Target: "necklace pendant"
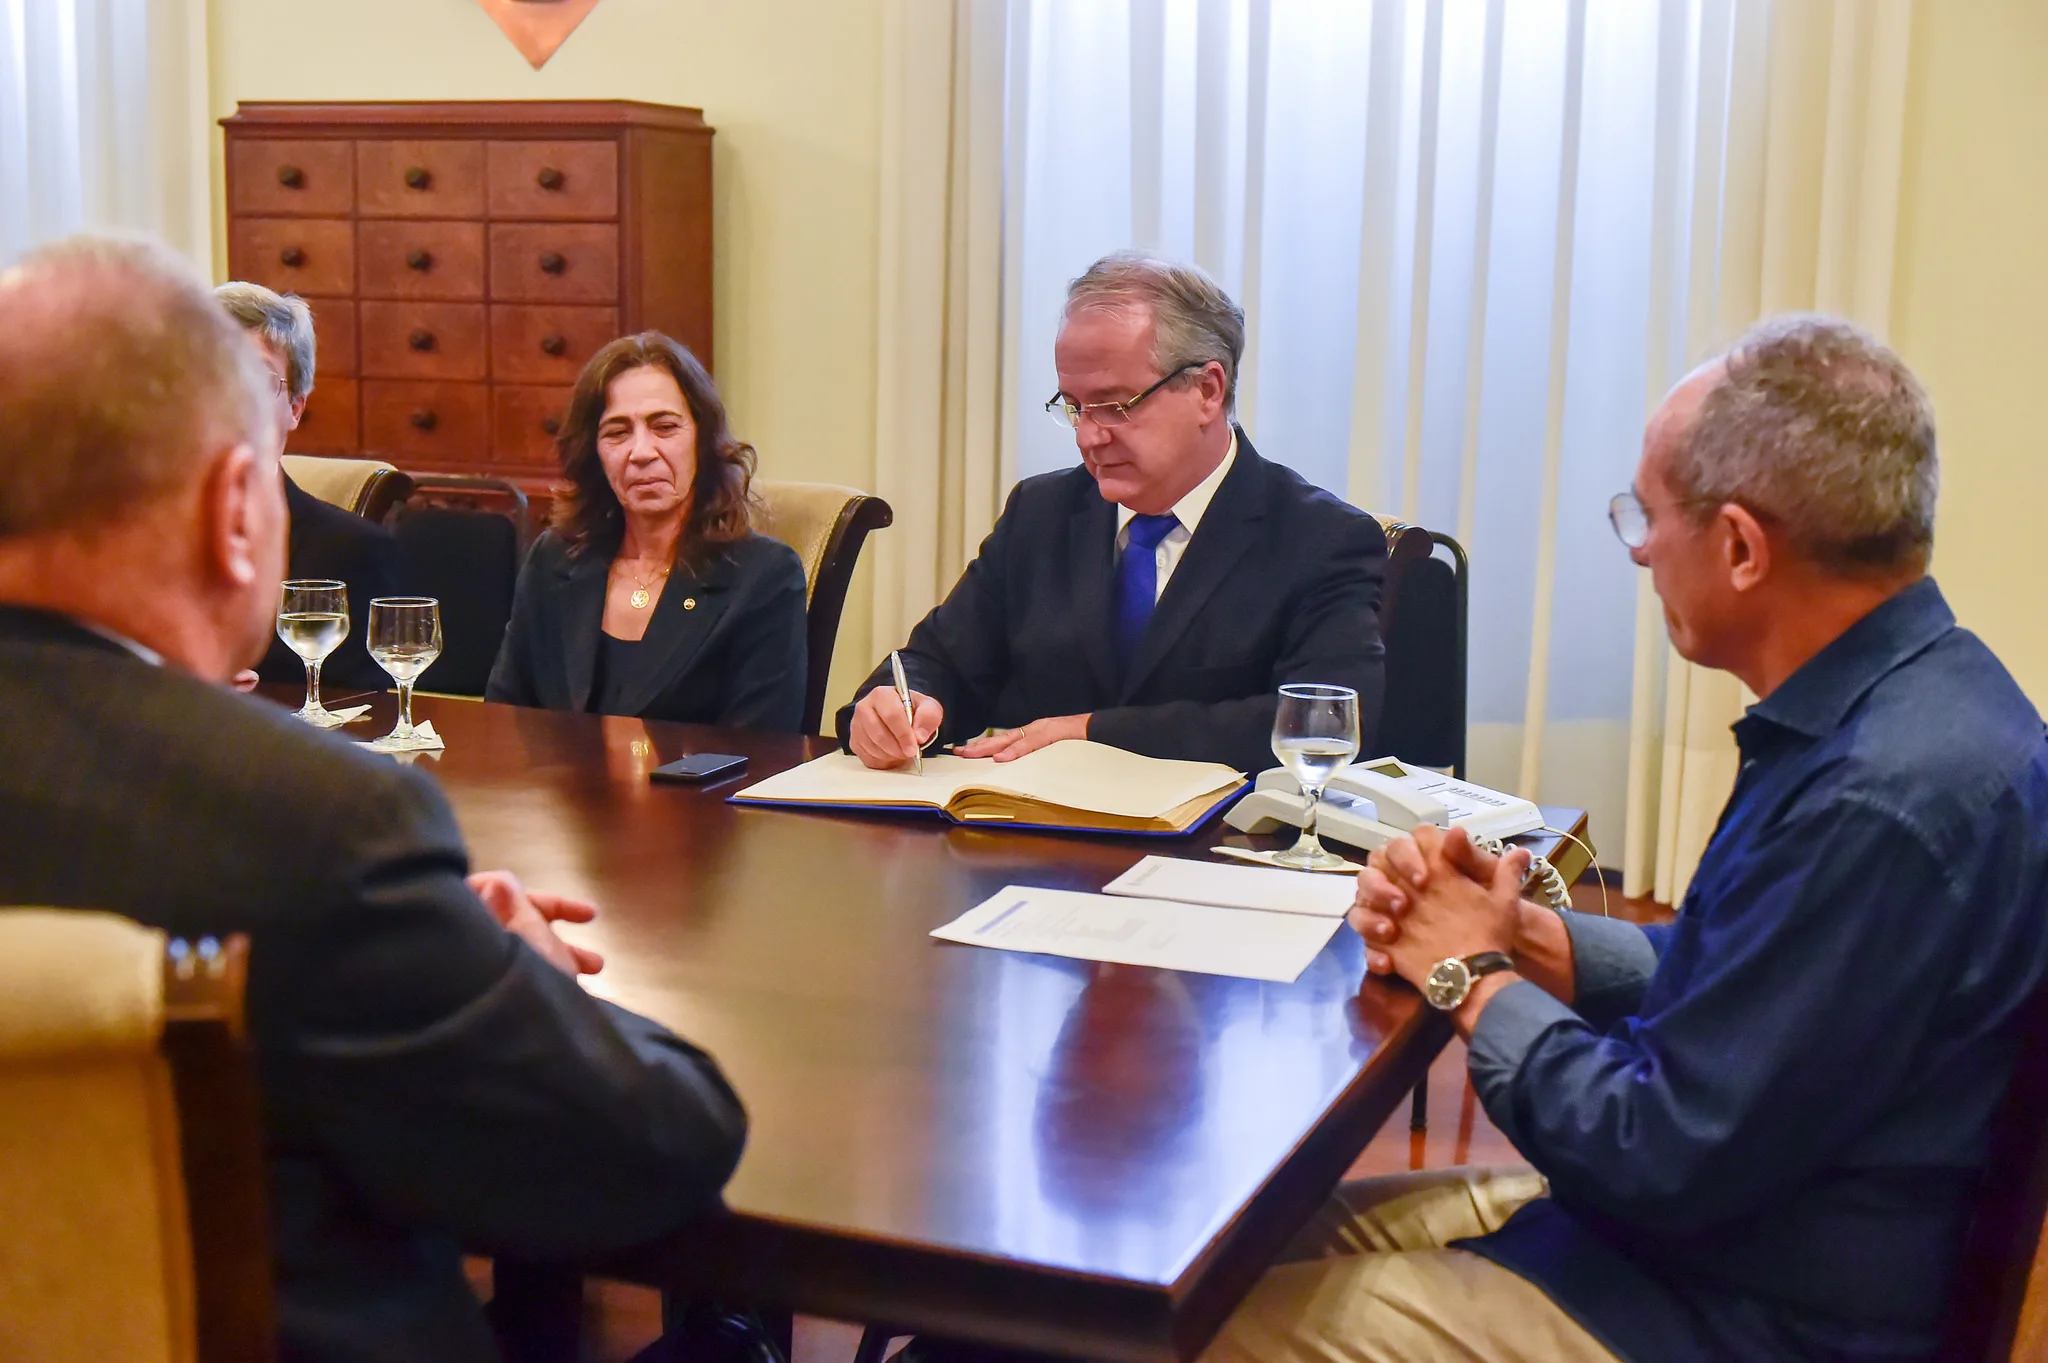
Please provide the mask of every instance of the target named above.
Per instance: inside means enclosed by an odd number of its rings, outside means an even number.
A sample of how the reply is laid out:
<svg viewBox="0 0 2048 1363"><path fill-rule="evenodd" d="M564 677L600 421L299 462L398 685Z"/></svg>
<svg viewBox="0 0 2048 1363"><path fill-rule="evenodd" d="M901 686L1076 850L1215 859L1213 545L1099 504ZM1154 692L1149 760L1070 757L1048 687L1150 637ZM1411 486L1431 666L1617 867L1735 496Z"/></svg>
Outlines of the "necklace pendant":
<svg viewBox="0 0 2048 1363"><path fill-rule="evenodd" d="M644 609L648 606L650 598L648 590L643 587L634 589L629 598L631 606L635 609Z"/></svg>

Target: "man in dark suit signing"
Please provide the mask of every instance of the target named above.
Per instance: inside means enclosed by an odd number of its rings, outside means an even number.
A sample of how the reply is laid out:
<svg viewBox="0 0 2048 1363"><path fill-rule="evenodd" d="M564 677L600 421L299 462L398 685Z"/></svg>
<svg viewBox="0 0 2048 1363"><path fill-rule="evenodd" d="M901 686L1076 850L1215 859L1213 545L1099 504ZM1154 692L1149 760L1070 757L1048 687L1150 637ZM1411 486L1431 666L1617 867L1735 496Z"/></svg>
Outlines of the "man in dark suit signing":
<svg viewBox="0 0 2048 1363"><path fill-rule="evenodd" d="M608 1251L667 1233L714 1203L742 1148L745 1115L711 1059L655 1023L589 996L576 978L601 962L556 935L555 923L588 921L591 906L526 890L505 871L472 876L452 813L429 778L221 685L256 656L271 633L284 566L285 504L277 460L279 409L255 350L207 291L168 253L145 244L81 239L36 253L0 284L0 658L0 904L108 909L184 937L249 933L248 1011L264 1101L282 1358L289 1360L494 1360L497 1348L460 1269L461 1248L544 1259Z"/></svg>
<svg viewBox="0 0 2048 1363"><path fill-rule="evenodd" d="M282 474L289 529L286 576L293 579L332 579L346 583L350 626L348 638L322 663L322 683L346 690L384 690L391 680L367 653L369 602L375 597L400 595L400 552L395 538L388 530L344 508L320 500ZM316 340L310 308L304 300L254 283L232 282L219 286L214 293L231 316L247 330L260 355L284 422L278 445L297 428L313 390L316 365ZM262 682L297 683L305 678L305 662L274 634L255 673Z"/></svg>
<svg viewBox="0 0 2048 1363"><path fill-rule="evenodd" d="M1336 683L1358 690L1362 739L1370 746L1382 704L1383 664L1376 619L1387 545L1377 521L1258 454L1232 420L1244 314L1201 270L1124 252L1099 261L1072 283L1054 355L1060 387L1047 409L1074 429L1082 466L1022 481L958 585L913 631L902 655L914 709L906 715L884 663L837 719L845 745L869 767L895 767L940 738L957 743L959 755L1009 761L1054 741L1083 738L1158 757L1212 760L1252 773L1274 764L1270 743L1278 686L1288 682Z"/></svg>

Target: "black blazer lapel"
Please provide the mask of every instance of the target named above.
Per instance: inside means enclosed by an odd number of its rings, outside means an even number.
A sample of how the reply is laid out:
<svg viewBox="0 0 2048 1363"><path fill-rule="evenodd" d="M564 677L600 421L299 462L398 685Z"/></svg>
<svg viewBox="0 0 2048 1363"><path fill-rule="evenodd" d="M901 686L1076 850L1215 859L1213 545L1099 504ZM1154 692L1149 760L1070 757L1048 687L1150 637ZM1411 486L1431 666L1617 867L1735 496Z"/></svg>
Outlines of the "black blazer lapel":
<svg viewBox="0 0 2048 1363"><path fill-rule="evenodd" d="M1118 676L1113 650L1112 590L1115 572L1116 506L1101 497L1090 477L1085 485L1086 502L1070 523L1075 540L1071 546L1075 619L1073 625L1079 631L1086 657L1097 684L1096 695L1112 696L1118 692Z"/></svg>
<svg viewBox="0 0 2048 1363"><path fill-rule="evenodd" d="M592 556L572 561L559 588L562 616L563 663L567 688L567 709L576 712L586 711L592 690L610 563Z"/></svg>
<svg viewBox="0 0 2048 1363"><path fill-rule="evenodd" d="M1240 431L1236 456L1231 469L1217 489L1171 575L1133 657L1131 667L1118 692L1120 703L1127 703L1201 613L1203 607L1253 545L1252 525L1267 514L1266 465Z"/></svg>
<svg viewBox="0 0 2048 1363"><path fill-rule="evenodd" d="M672 573L654 607L641 647L636 653L632 672L620 689L618 708L624 714L643 714L671 681L685 672L691 659L704 646L731 601L732 564L725 556L716 557L701 576Z"/></svg>

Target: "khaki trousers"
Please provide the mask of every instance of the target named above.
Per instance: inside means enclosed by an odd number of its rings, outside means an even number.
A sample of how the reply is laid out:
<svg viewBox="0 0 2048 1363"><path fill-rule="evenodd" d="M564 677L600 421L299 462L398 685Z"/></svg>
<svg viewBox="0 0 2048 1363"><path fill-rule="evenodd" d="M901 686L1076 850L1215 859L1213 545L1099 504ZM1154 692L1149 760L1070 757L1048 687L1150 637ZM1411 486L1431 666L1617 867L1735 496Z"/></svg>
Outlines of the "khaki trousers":
<svg viewBox="0 0 2048 1363"><path fill-rule="evenodd" d="M1615 1363L1614 1356L1532 1284L1476 1254L1443 1247L1451 1241L1495 1231L1520 1205L1547 1192L1542 1177L1526 1167L1425 1171L1343 1184L1258 1283L1203 1355L1203 1363Z"/></svg>

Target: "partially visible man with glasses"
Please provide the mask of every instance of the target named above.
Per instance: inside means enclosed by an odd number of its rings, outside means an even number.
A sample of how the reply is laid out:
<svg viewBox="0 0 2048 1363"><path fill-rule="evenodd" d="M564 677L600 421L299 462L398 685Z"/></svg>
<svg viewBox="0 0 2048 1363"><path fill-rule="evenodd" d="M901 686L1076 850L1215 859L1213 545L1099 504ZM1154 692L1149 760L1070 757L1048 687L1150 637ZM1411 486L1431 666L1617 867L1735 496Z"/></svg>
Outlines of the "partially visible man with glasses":
<svg viewBox="0 0 2048 1363"><path fill-rule="evenodd" d="M1241 309L1200 269L1128 252L1098 261L1070 285L1054 358L1060 387L1045 408L1075 435L1081 466L1023 480L958 584L915 628L901 653L914 704L907 716L885 661L837 718L841 739L868 767L896 767L942 739L964 756L1012 760L1057 740L1084 738L1153 756L1218 761L1252 773L1270 766L1276 688L1290 681L1337 683L1359 691L1361 735L1370 748L1381 708L1384 667L1376 620L1387 546L1375 519L1260 456L1232 419L1245 324Z"/></svg>
<svg viewBox="0 0 2048 1363"><path fill-rule="evenodd" d="M2048 746L2040 716L1996 657L1957 622L1929 575L1938 480L1933 409L1899 357L1851 325L1810 316L1768 322L1681 383L1650 422L1633 488L1611 502L1614 528L1661 598L1671 643L1688 661L1734 674L1760 699L1733 728L1741 769L1675 923L1651 927L1543 908L1521 898L1523 854L1496 861L1455 831L1420 830L1373 853L1351 914L1374 972L1406 978L1465 1036L1476 1095L1530 1167L1422 1173L1345 1185L1226 1324L1203 1361L1488 1359L1506 1363L1902 1363L1948 1356L1966 1232L1982 1198L2013 1196L1988 1165L1994 1124L2048 984Z"/></svg>
<svg viewBox="0 0 2048 1363"><path fill-rule="evenodd" d="M283 481L289 519L288 578L340 580L346 584L350 623L349 637L323 662L323 678L337 689L386 690L390 680L366 653L368 601L401 593L400 553L394 536L381 526L305 492L286 473ZM313 389L316 355L313 319L305 300L252 283L230 281L214 292L231 317L248 331L270 376L273 395L281 410L280 445L300 423ZM254 674L260 681L303 683L306 663L275 636Z"/></svg>

